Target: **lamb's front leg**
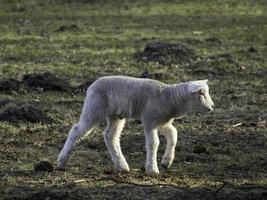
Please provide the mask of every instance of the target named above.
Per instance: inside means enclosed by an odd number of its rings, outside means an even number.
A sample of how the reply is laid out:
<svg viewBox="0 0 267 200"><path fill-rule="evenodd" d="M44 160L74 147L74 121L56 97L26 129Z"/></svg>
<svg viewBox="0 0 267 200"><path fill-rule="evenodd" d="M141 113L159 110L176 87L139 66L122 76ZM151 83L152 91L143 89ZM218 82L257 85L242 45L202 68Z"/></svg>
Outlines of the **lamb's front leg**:
<svg viewBox="0 0 267 200"><path fill-rule="evenodd" d="M157 152L159 144L159 139L157 131L157 129L153 128L148 128L144 127L146 142L146 151L147 155L146 160L146 172L150 174L153 173L159 173L159 170L157 164Z"/></svg>
<svg viewBox="0 0 267 200"><path fill-rule="evenodd" d="M107 119L108 123L107 129L106 130L104 134L104 137L106 145L110 153L111 157L116 169L119 171L129 171L129 167L127 162L125 158L122 153L120 145L120 135L124 126L125 122L125 119L122 119L122 120L116 117L111 117Z"/></svg>
<svg viewBox="0 0 267 200"><path fill-rule="evenodd" d="M161 163L163 167L168 168L170 167L174 159L175 155L175 149L177 142L177 129L170 123L164 126L159 129L161 134L164 135L167 141L167 144L165 152L163 157Z"/></svg>

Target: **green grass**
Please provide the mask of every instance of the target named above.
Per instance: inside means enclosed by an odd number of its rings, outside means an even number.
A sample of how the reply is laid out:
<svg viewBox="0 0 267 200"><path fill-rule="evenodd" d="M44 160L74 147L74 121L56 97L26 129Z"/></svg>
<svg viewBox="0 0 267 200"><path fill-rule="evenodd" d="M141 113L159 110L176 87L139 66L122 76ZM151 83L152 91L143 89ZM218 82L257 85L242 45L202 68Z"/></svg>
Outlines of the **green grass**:
<svg viewBox="0 0 267 200"><path fill-rule="evenodd" d="M225 0L151 1L92 1L86 4L86 0L74 1L70 0L42 1L35 0L15 1L0 0L0 79L9 78L22 79L25 74L38 73L49 71L67 79L72 85L76 86L91 78L109 75L120 75L140 76L143 71L162 73L166 76L162 81L169 83L208 78L212 97L217 108L215 112L201 116L187 116L174 122L179 134L179 143L176 153L176 158L170 170L165 171L160 167L161 174L157 176L149 176L144 173L145 152L144 137L141 125L130 120L125 129L122 139L122 147L132 171L127 174L115 172L109 155L102 138L103 126L95 129L92 134L76 147L69 164L69 169L65 172L42 173L33 171L34 164L42 160L47 160L54 164L67 136L70 127L78 120L85 93L74 94L67 92L48 92L28 91L0 92L0 99L8 99L21 103L33 103L44 109L53 120L53 124L45 125L41 124L0 122L0 199L45 199L48 195L51 199L62 198L93 199L111 199L115 197L119 199L155 199L159 198L192 199L234 199L238 198L249 199L266 197L267 171L266 166L267 138L266 119L267 19L266 9L267 3L263 0ZM132 55L136 52L142 50L149 41L158 41L182 43L196 52L198 58L191 63L160 65L156 63L147 63L137 62ZM193 154L193 148L196 144L208 148L206 154ZM159 160L164 152L165 142L164 138L160 138ZM218 59L223 53L231 56L232 60ZM217 73L196 73L196 70L210 70ZM208 42L207 38L217 38L220 42ZM218 190L225 181L232 183ZM256 48L256 52L249 52L250 47ZM240 122L244 125L232 127ZM0 107L1 112L7 107ZM217 58L212 61L211 56Z"/></svg>

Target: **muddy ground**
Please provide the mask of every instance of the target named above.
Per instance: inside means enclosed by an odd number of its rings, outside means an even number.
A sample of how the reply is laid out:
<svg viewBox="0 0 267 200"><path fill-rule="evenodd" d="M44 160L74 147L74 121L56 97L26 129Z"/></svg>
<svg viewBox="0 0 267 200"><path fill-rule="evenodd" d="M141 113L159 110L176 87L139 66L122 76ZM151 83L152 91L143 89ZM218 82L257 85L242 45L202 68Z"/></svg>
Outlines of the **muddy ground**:
<svg viewBox="0 0 267 200"><path fill-rule="evenodd" d="M267 154L266 101L267 53L266 0L210 1L116 1L59 0L53 1L26 0L22 1L0 1L0 172L0 199L179 199L267 199ZM217 108L214 112L203 115L183 116L175 121L179 136L175 161L169 170L160 167L160 175L148 175L144 174L145 152L145 143L141 123L129 119L121 137L122 149L131 168L130 173L119 173L114 170L107 150L103 141L102 133L105 127L104 123L95 128L92 133L75 148L66 171L55 171L56 160L71 127L78 120L87 88L95 79L107 75L127 75L136 77L151 78L172 84L178 82L200 79L209 79L210 92ZM158 155L159 164L166 145L165 139L160 137L161 142Z"/></svg>

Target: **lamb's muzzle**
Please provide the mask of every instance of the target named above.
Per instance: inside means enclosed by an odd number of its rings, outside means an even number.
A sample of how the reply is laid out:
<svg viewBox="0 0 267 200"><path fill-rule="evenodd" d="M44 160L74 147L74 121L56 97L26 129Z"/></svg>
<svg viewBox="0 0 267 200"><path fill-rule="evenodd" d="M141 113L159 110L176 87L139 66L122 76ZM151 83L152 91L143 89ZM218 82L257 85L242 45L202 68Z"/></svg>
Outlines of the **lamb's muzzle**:
<svg viewBox="0 0 267 200"><path fill-rule="evenodd" d="M106 119L108 124L104 134L105 142L115 166L120 171L129 171L128 163L122 153L120 146L120 135L125 123L125 118L133 118L141 121L143 125L145 134L147 155L146 162L146 173L159 173L157 162L157 151L159 144L158 131L166 137L167 141L167 146L161 163L164 167L169 168L173 162L177 140L177 129L171 124L176 117L187 113L198 112L204 113L214 110L214 104L209 94L209 88L207 84L207 80L195 81L172 85L165 84L161 82L149 79L144 79L121 76L110 76L101 78L94 82L87 90L87 94L79 122L71 128L68 137L62 150L58 158L58 168L63 169L65 168L75 144L88 135L96 124Z"/></svg>

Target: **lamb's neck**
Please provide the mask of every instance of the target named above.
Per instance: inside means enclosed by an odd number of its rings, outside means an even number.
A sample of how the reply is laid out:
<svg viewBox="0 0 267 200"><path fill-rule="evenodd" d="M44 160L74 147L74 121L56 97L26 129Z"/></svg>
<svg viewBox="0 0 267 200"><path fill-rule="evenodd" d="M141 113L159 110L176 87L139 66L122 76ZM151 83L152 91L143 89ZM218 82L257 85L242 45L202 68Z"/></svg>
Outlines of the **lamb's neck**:
<svg viewBox="0 0 267 200"><path fill-rule="evenodd" d="M169 109L174 118L175 117L176 117L187 113L188 109L188 104L187 106L188 99L188 95L187 91L186 84L176 84L174 85L170 85L167 90L167 96L169 104Z"/></svg>

